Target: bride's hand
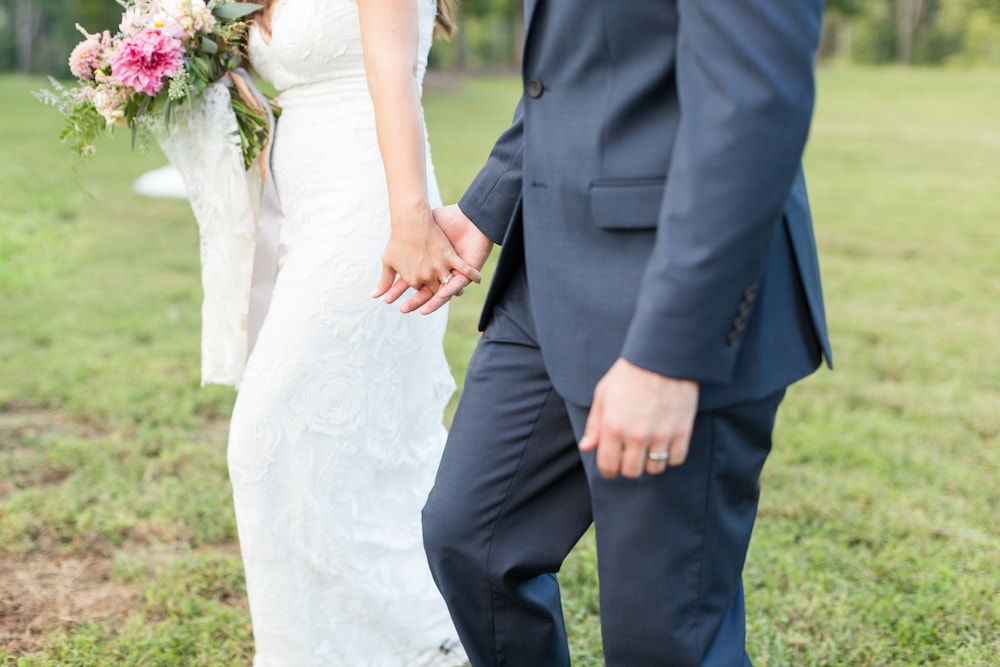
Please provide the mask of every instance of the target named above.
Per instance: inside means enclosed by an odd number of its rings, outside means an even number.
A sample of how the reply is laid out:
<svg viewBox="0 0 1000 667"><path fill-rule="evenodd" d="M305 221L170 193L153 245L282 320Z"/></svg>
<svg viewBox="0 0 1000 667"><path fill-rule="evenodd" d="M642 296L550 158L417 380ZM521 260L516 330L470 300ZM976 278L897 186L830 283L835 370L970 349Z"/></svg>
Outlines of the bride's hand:
<svg viewBox="0 0 1000 667"><path fill-rule="evenodd" d="M453 204L434 209L433 216L435 221L457 252L474 266L481 269L485 264L494 244L465 214L457 204ZM436 291L423 288L414 293L401 307L401 312L408 313L420 309L421 314L427 315L439 309L454 296L460 296L470 281L463 275L456 275L454 279L439 287ZM398 298L394 288L387 297Z"/></svg>
<svg viewBox="0 0 1000 667"><path fill-rule="evenodd" d="M476 284L482 280L478 270L460 257L442 231L434 222L430 208L408 212L405 216L394 216L389 240L382 256L382 272L373 297L378 298L386 294L398 279L408 286L418 290L425 286L435 293L442 283L448 282L453 274L460 274ZM392 294L397 298L402 291L397 287Z"/></svg>

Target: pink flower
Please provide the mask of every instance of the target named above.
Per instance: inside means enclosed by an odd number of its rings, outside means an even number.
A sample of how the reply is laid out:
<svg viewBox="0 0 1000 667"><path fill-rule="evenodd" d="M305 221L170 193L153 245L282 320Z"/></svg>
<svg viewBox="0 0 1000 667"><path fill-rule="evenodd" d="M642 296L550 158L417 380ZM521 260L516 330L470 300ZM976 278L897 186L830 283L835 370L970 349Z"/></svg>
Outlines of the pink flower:
<svg viewBox="0 0 1000 667"><path fill-rule="evenodd" d="M172 75L180 69L184 52L183 44L179 40L156 29L146 29L138 34L119 43L110 60L113 76L124 85L129 87L140 93L152 96L157 94L164 86L163 79Z"/></svg>
<svg viewBox="0 0 1000 667"><path fill-rule="evenodd" d="M87 38L78 44L71 53L69 60L69 66L73 75L80 79L93 80L95 71L106 66L107 62L107 52L113 39L108 31L98 34L88 34L77 24L78 28Z"/></svg>

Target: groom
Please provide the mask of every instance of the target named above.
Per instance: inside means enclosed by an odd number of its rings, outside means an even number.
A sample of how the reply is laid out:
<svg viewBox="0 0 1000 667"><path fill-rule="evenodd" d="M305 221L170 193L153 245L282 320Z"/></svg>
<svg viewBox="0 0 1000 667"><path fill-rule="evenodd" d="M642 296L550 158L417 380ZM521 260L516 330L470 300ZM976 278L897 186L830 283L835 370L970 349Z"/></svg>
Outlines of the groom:
<svg viewBox="0 0 1000 667"><path fill-rule="evenodd" d="M604 652L609 667L748 666L741 573L755 517L761 468L769 452L775 413L787 387L830 357L814 238L800 162L814 102L814 60L823 9L821 0L594 0L587 2L527 0L522 98L511 125L458 205L436 211L437 220L460 253L480 266L494 242L504 245L481 321L484 333L473 357L434 489L424 510L425 541L432 569L474 666L565 667L569 658L556 574L566 555L592 522L596 530ZM468 283L457 274L433 298L424 290L403 307L433 310Z"/></svg>

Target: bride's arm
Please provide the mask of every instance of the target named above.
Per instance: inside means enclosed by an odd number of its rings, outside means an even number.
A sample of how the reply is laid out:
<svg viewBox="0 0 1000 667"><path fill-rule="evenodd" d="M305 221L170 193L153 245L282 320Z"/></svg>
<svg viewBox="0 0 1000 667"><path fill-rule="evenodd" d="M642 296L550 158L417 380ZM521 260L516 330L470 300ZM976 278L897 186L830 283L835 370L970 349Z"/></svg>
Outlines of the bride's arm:
<svg viewBox="0 0 1000 667"><path fill-rule="evenodd" d="M440 280L454 270L478 282L481 277L476 269L460 258L433 220L428 199L424 128L417 77L419 38L417 5L414 0L358 0L359 13L367 81L374 107L378 142L384 165L388 190L391 221L391 235L382 258L383 270L374 296L381 296L389 290L397 274L408 285L418 289L425 285L435 292L440 286Z"/></svg>

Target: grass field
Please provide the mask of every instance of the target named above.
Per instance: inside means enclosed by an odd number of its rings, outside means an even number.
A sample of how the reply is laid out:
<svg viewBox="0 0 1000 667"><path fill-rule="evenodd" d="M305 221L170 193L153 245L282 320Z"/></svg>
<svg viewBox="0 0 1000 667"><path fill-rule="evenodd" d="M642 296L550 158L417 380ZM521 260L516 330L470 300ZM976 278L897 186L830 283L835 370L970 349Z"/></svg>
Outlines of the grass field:
<svg viewBox="0 0 1000 667"><path fill-rule="evenodd" d="M807 158L837 366L792 388L780 417L747 571L749 650L756 666L1000 665L1000 336L1000 73L844 69L821 73L819 106ZM198 388L199 285L196 229L184 202L145 199L130 191L135 176L163 163L157 154L131 154L127 135L102 145L96 158L76 170L72 156L56 142L60 119L26 95L42 81L0 77L0 504L0 665L41 666L87 665L186 666L249 665L252 645L225 466L226 422L234 394L225 388ZM469 80L453 91L430 91L427 112L444 197L454 200L471 177L512 109L515 81ZM586 537L561 572L575 666L601 666L593 543ZM475 341L475 321L483 290L476 288L454 306L446 347L459 380Z"/></svg>

